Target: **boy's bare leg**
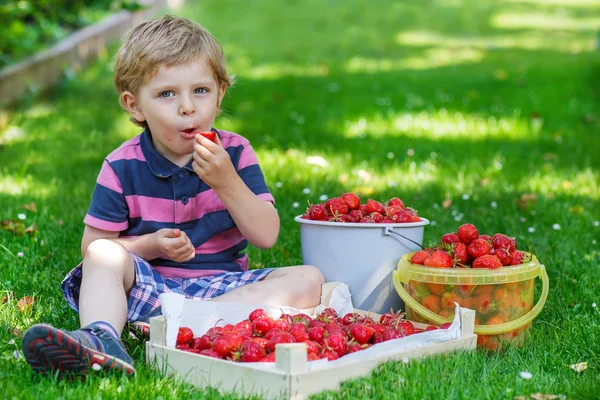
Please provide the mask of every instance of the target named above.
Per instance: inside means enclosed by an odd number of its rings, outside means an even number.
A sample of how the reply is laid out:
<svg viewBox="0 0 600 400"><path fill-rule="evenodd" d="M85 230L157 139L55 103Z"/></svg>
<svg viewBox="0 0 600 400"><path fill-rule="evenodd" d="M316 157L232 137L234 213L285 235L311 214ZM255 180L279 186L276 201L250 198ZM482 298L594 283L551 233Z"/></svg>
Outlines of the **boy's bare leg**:
<svg viewBox="0 0 600 400"><path fill-rule="evenodd" d="M131 254L120 244L110 240L101 239L95 241L90 244L84 257L82 279L79 302L80 323L82 327L98 321L104 321L112 325L120 336L127 319L128 301L127 295L135 284L135 271Z"/></svg>
<svg viewBox="0 0 600 400"><path fill-rule="evenodd" d="M279 268L268 274L264 280L243 286L215 298L211 301L233 302L238 303L244 302L246 303L269 304L295 307L301 309L306 309L314 307L320 303L321 295L321 286L326 281L321 271L315 267L308 265L285 267Z"/></svg>

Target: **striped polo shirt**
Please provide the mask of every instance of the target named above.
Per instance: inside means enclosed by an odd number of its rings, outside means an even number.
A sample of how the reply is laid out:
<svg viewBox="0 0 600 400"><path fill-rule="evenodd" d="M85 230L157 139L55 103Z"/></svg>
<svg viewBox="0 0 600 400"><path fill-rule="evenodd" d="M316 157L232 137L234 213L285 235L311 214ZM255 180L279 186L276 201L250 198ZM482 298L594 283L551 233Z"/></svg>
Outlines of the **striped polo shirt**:
<svg viewBox="0 0 600 400"><path fill-rule="evenodd" d="M248 257L243 251L247 246L247 241L242 235L225 206L211 187L201 180L193 170L191 163L181 168L160 154L153 145L150 133L146 130L139 135L127 141L109 155L103 162L84 223L97 229L120 232L120 237L135 237L155 232L163 228L178 228L187 234L195 248L195 257L184 264L165 259L146 260L163 276L188 278L199 277L225 272L239 272L248 270ZM260 198L274 203L274 199L268 189L255 154L248 140L235 133L213 129L217 132L224 148L228 153L236 170L249 189Z"/></svg>

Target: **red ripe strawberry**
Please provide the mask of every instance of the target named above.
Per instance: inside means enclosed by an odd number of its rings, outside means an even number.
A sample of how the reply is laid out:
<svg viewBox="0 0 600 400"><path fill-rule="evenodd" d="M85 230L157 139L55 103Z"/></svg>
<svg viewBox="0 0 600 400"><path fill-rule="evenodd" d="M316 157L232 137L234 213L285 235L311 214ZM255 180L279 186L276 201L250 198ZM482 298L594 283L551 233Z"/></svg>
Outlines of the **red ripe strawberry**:
<svg viewBox="0 0 600 400"><path fill-rule="evenodd" d="M384 332L380 332L376 331L373 336L372 341L373 344L376 344L384 342Z"/></svg>
<svg viewBox="0 0 600 400"><path fill-rule="evenodd" d="M415 333L415 328L413 324L409 321L405 320L400 320L402 321L398 321L395 325L395 329L403 336L407 336L411 335Z"/></svg>
<svg viewBox="0 0 600 400"><path fill-rule="evenodd" d="M481 236L477 237L485 240L491 243L492 238L488 235L479 235Z"/></svg>
<svg viewBox="0 0 600 400"><path fill-rule="evenodd" d="M479 235L476 227L472 224L462 224L458 229L458 233L457 233L460 240L462 242L468 245L471 241L475 240Z"/></svg>
<svg viewBox="0 0 600 400"><path fill-rule="evenodd" d="M403 337L401 333L392 327L388 327L384 333L383 334L383 341L386 341L395 339Z"/></svg>
<svg viewBox="0 0 600 400"><path fill-rule="evenodd" d="M253 322L258 319L268 317L268 315L264 309L261 308L253 310L249 315L249 318L250 322Z"/></svg>
<svg viewBox="0 0 600 400"><path fill-rule="evenodd" d="M211 130L212 131L198 131L195 133L199 134L204 137L215 143L217 143L216 138L216 132Z"/></svg>
<svg viewBox="0 0 600 400"><path fill-rule="evenodd" d="M355 323L349 326L350 334L354 340L360 344L364 344L369 342L374 333L374 330L368 326L360 323Z"/></svg>
<svg viewBox="0 0 600 400"><path fill-rule="evenodd" d="M379 322L382 325L391 325L395 323L396 321L400 320L404 317L404 313L394 312L392 308L390 311L385 313L380 317Z"/></svg>
<svg viewBox="0 0 600 400"><path fill-rule="evenodd" d="M511 255L506 249L502 248L497 248L499 249L494 249L492 250L492 254L496 255L500 260L501 261L503 266L511 265L510 264L512 259Z"/></svg>
<svg viewBox="0 0 600 400"><path fill-rule="evenodd" d="M455 233L447 233L443 235L440 240L441 244L448 244L459 243L461 242L457 234Z"/></svg>
<svg viewBox="0 0 600 400"><path fill-rule="evenodd" d="M397 222L392 219L388 217L384 217L382 221L381 222L381 223L388 224L393 224Z"/></svg>
<svg viewBox="0 0 600 400"><path fill-rule="evenodd" d="M364 350L371 346L368 345L370 344L361 344L354 342L352 342L348 344L347 354L348 354Z"/></svg>
<svg viewBox="0 0 600 400"><path fill-rule="evenodd" d="M224 334L228 334L232 332L234 328L235 327L231 324L225 324L227 325L223 326L223 332Z"/></svg>
<svg viewBox="0 0 600 400"><path fill-rule="evenodd" d="M350 210L347 216L347 222L357 223L360 222L360 221L363 216L361 211L359 210Z"/></svg>
<svg viewBox="0 0 600 400"><path fill-rule="evenodd" d="M180 350L187 351L190 349L190 345L187 343L177 343L176 345L176 349Z"/></svg>
<svg viewBox="0 0 600 400"><path fill-rule="evenodd" d="M176 344L187 344L191 342L194 337L193 331L190 328L186 327L180 327L178 331L176 342Z"/></svg>
<svg viewBox="0 0 600 400"><path fill-rule="evenodd" d="M324 327L314 326L316 327L309 328L309 339L312 341L320 343L324 340L326 331L325 331Z"/></svg>
<svg viewBox="0 0 600 400"><path fill-rule="evenodd" d="M239 334L235 333L231 333L216 340L213 345L212 349L218 353L223 358L231 356L231 354L239 349L242 344L244 340Z"/></svg>
<svg viewBox="0 0 600 400"><path fill-rule="evenodd" d="M308 328L309 330L314 327L320 327L325 328L326 324L327 323L323 321L318 317L316 318L311 320L308 324ZM327 320L329 320L328 318Z"/></svg>
<svg viewBox="0 0 600 400"><path fill-rule="evenodd" d="M211 348L212 344L208 336L204 335L202 336L193 338L193 339L189 345L192 349L202 350L207 348Z"/></svg>
<svg viewBox="0 0 600 400"><path fill-rule="evenodd" d="M320 358L317 354L317 353L312 352L308 352L307 357L307 361L313 361L320 360Z"/></svg>
<svg viewBox="0 0 600 400"><path fill-rule="evenodd" d="M323 342L323 347L329 349L334 350L340 357L347 353L347 337L343 334L334 334L325 338Z"/></svg>
<svg viewBox="0 0 600 400"><path fill-rule="evenodd" d="M257 343L266 350L267 348L268 341L266 338L260 337L255 337L251 339Z"/></svg>
<svg viewBox="0 0 600 400"><path fill-rule="evenodd" d="M361 204L359 207L359 212L360 210L363 215L363 216L367 214L366 209L366 204Z"/></svg>
<svg viewBox="0 0 600 400"><path fill-rule="evenodd" d="M275 335L282 332L279 328L272 328L265 334L264 338L268 340L269 340Z"/></svg>
<svg viewBox="0 0 600 400"><path fill-rule="evenodd" d="M502 263L498 257L494 255L488 254L477 258L473 261L472 266L474 268L481 268L494 269L502 267Z"/></svg>
<svg viewBox="0 0 600 400"><path fill-rule="evenodd" d="M215 326L211 328L206 332L206 335L213 337L216 336L223 334L223 327L217 326Z"/></svg>
<svg viewBox="0 0 600 400"><path fill-rule="evenodd" d="M428 258L424 260L424 264L422 265L440 268L450 268L454 266L454 261L452 257L443 250L435 250Z"/></svg>
<svg viewBox="0 0 600 400"><path fill-rule="evenodd" d="M337 359L340 357L336 351L332 350L325 350L320 353L320 359L326 359L330 361L332 361Z"/></svg>
<svg viewBox="0 0 600 400"><path fill-rule="evenodd" d="M518 250L516 250L511 254L511 259L510 266L519 265L530 261L531 257L526 255L526 254Z"/></svg>
<svg viewBox="0 0 600 400"><path fill-rule="evenodd" d="M492 238L492 246L496 249L502 248L506 250L510 253L517 249L516 239L512 238L500 233L496 233Z"/></svg>
<svg viewBox="0 0 600 400"><path fill-rule="evenodd" d="M338 197L334 198L328 200L325 204L325 208L328 215L332 215L333 216L347 214L349 210L348 206L343 198Z"/></svg>
<svg viewBox="0 0 600 400"><path fill-rule="evenodd" d="M267 351L270 352L274 352L275 350L276 345L280 344L291 343L295 343L295 339L294 338L290 333L286 332L280 332L272 337L269 341L267 345Z"/></svg>
<svg viewBox="0 0 600 400"><path fill-rule="evenodd" d="M346 193L342 195L342 199L344 200L347 205L349 210L358 210L360 206L360 199L356 194L352 193Z"/></svg>
<svg viewBox="0 0 600 400"><path fill-rule="evenodd" d="M433 325L431 325L429 326L424 330L427 331L431 331L436 330L439 328Z"/></svg>
<svg viewBox="0 0 600 400"><path fill-rule="evenodd" d="M440 329L448 329L451 325L450 321L445 323L440 326Z"/></svg>
<svg viewBox="0 0 600 400"><path fill-rule="evenodd" d="M334 308L330 307L328 307L319 313L318 317L322 320L326 322L328 322L335 319L339 317L337 313Z"/></svg>
<svg viewBox="0 0 600 400"><path fill-rule="evenodd" d="M387 206L386 209L386 215L391 218L393 215L405 209L403 208L405 207L395 206Z"/></svg>
<svg viewBox="0 0 600 400"><path fill-rule="evenodd" d="M310 205L306 213L308 219L313 220L323 220L327 217L327 213L326 213L324 204L321 203L313 205Z"/></svg>
<svg viewBox="0 0 600 400"><path fill-rule="evenodd" d="M266 350L258 343L251 340L247 340L242 343L239 352L239 358L241 362L258 362L267 355Z"/></svg>
<svg viewBox="0 0 600 400"><path fill-rule="evenodd" d="M430 256L429 252L425 250L422 250L417 252L411 257L410 261L413 265L414 264L424 265L424 261Z"/></svg>
<svg viewBox="0 0 600 400"><path fill-rule="evenodd" d="M468 252L472 257L476 258L490 253L491 249L491 246L489 242L480 238L472 240L468 247Z"/></svg>
<svg viewBox="0 0 600 400"><path fill-rule="evenodd" d="M233 330L236 331L241 331L245 330L250 331L252 330L252 324L250 320L244 320L239 322L235 325Z"/></svg>
<svg viewBox="0 0 600 400"><path fill-rule="evenodd" d="M325 329L326 331L329 335L337 333L344 333L344 326L339 324L335 321L331 321L326 324Z"/></svg>
<svg viewBox="0 0 600 400"><path fill-rule="evenodd" d="M276 360L275 355L277 354L274 352L267 354L268 355L264 357L258 362L275 362Z"/></svg>
<svg viewBox="0 0 600 400"><path fill-rule="evenodd" d="M203 349L205 350L201 350L198 354L209 357L220 359L224 358L222 357L215 351L211 349Z"/></svg>
<svg viewBox="0 0 600 400"><path fill-rule="evenodd" d="M290 330L290 326L289 322L285 319L284 319L281 318L274 321L274 328L277 328L284 332L286 332Z"/></svg>
<svg viewBox="0 0 600 400"><path fill-rule="evenodd" d="M347 326L358 321L361 317L359 314L355 313L347 313L342 319L342 324Z"/></svg>
<svg viewBox="0 0 600 400"><path fill-rule="evenodd" d="M307 326L302 323L297 323L292 326L290 330L290 333L294 338L296 342L303 342L309 340L309 336Z"/></svg>
<svg viewBox="0 0 600 400"><path fill-rule="evenodd" d="M374 212L370 215L373 220L373 222L378 223L382 223L384 219L384 216L381 214L377 212Z"/></svg>
<svg viewBox="0 0 600 400"><path fill-rule="evenodd" d="M463 265L468 265L471 259L471 257L469 254L467 245L461 242L459 242L454 244L454 247L451 254L457 263L459 263Z"/></svg>
<svg viewBox="0 0 600 400"><path fill-rule="evenodd" d="M368 199L366 203L366 205L365 210L366 214L371 214L375 212L382 214L382 215L386 213L386 209L385 208L381 203L377 201L372 199Z"/></svg>
<svg viewBox="0 0 600 400"><path fill-rule="evenodd" d="M360 219L359 223L375 223L374 218L369 215L365 215Z"/></svg>
<svg viewBox="0 0 600 400"><path fill-rule="evenodd" d="M264 336L268 331L272 329L274 325L274 321L269 317L262 317L264 318L260 318L253 320L252 325L252 329L255 336Z"/></svg>
<svg viewBox="0 0 600 400"><path fill-rule="evenodd" d="M395 222L400 223L408 223L412 221L413 216L410 212L406 210L402 210L402 211L396 213L391 217Z"/></svg>
<svg viewBox="0 0 600 400"><path fill-rule="evenodd" d="M386 205L389 207L391 206L395 206L399 207L403 209L405 208L405 206L402 200L397 197L394 197L389 200L388 201Z"/></svg>
<svg viewBox="0 0 600 400"><path fill-rule="evenodd" d="M318 354L320 350L321 346L317 343L313 341L309 340L304 341L302 342L305 343L307 347L307 352L309 353L313 352L312 353Z"/></svg>

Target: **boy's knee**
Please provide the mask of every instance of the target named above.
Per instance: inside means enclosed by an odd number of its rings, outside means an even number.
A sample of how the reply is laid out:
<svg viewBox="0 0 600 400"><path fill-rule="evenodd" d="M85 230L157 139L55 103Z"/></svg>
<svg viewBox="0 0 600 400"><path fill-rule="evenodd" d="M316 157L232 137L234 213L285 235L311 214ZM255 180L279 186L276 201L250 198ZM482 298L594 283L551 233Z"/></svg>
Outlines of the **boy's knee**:
<svg viewBox="0 0 600 400"><path fill-rule="evenodd" d="M313 286L320 288L325 282L325 278L321 270L311 265L304 265L301 266L303 274L311 284Z"/></svg>
<svg viewBox="0 0 600 400"><path fill-rule="evenodd" d="M120 244L114 241L106 239L99 239L92 242L87 248L83 263L83 267L95 265L109 265L114 266L127 265L131 259L129 252Z"/></svg>

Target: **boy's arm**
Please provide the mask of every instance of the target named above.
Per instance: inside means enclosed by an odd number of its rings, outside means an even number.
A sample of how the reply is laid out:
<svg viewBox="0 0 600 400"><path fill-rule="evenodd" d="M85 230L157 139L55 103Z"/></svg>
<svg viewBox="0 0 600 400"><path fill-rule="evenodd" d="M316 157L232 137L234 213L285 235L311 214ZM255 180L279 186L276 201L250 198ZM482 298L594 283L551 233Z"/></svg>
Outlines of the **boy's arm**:
<svg viewBox="0 0 600 400"><path fill-rule="evenodd" d="M272 203L261 199L251 191L239 176L235 174L229 185L225 185L221 187L215 187L214 190L225 205L240 231L243 235L253 246L264 249L271 248L275 243L279 234L280 224L279 216Z"/></svg>
<svg viewBox="0 0 600 400"><path fill-rule="evenodd" d="M147 261L158 257L157 247L152 245L152 234L148 234L133 238L119 238L119 232L101 230L85 224L84 232L82 238L81 249L82 257L84 257L88 247L93 241L100 239L108 239L119 243L129 250Z"/></svg>

